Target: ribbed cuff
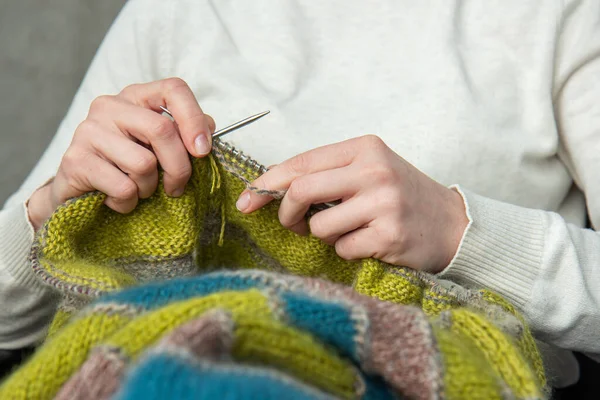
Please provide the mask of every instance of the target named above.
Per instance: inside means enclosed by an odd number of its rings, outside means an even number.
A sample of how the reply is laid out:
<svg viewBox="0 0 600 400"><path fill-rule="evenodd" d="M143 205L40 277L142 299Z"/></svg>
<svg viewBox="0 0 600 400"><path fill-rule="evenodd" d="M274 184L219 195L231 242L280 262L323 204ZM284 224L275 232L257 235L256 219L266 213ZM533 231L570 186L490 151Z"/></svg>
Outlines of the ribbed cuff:
<svg viewBox="0 0 600 400"><path fill-rule="evenodd" d="M529 300L534 282L541 264L544 245L545 226L543 222L543 212L512 205L476 195L457 186L452 186L463 197L469 222L455 256L451 263L437 276L473 287L486 287L503 296L522 310Z"/></svg>
<svg viewBox="0 0 600 400"><path fill-rule="evenodd" d="M38 280L31 267L29 258L34 236L34 228L29 222L26 205L22 203L0 211L0 268L8 272L14 279L16 283L34 290L47 290L47 288L42 282Z"/></svg>

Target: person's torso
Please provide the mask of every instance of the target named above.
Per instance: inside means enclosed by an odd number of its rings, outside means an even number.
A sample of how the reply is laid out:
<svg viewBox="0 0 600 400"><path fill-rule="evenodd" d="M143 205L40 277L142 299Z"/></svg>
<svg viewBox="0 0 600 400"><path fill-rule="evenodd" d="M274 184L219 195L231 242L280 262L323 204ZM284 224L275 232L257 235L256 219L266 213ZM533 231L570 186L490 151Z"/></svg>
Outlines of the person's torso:
<svg viewBox="0 0 600 400"><path fill-rule="evenodd" d="M380 136L393 150L433 178L446 185L456 183L482 195L520 205L562 212L570 220L582 225L585 214L583 195L572 188L572 179L557 155L560 144L553 112L552 94L557 25L562 5L557 0L521 1L431 1L389 0L365 1L257 0L252 2L232 1L186 3L187 10L178 17L171 43L181 45L171 54L172 70L191 84L205 112L212 114L220 127L262 110L271 110L270 116L225 138L264 165L274 164L311 148L370 133Z"/></svg>

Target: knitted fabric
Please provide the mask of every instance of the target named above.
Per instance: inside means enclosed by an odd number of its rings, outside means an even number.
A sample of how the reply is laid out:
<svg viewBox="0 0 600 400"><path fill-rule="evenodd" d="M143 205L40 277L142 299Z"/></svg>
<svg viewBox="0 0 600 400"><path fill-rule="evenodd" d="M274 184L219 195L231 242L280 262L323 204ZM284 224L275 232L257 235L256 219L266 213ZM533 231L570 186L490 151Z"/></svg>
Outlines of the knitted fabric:
<svg viewBox="0 0 600 400"><path fill-rule="evenodd" d="M390 399L402 396L421 399L444 398L535 398L541 395L533 384L524 381L515 389L495 371L494 365L481 349L482 341L500 353L500 363L512 362L514 380L529 369L524 359L519 359L517 346L509 341L509 335L523 335L520 323L500 310L493 311L505 319L501 327L490 324L478 311L458 308L429 317L419 308L382 301L356 293L352 288L322 280L251 270L213 273L201 276L148 284L104 296L81 312L39 349L34 358L4 384L0 396L9 393L16 398L39 398L57 393L57 399L117 398L121 399L204 398L299 398L343 398ZM464 328L465 321L472 326Z"/></svg>
<svg viewBox="0 0 600 400"><path fill-rule="evenodd" d="M530 332L512 306L497 295L484 290L472 291L438 280L429 275L367 259L352 263L339 258L332 247L311 236L301 237L281 227L277 218L277 200L250 215L239 214L234 205L240 192L265 169L217 139L212 156L193 162L194 172L182 198L168 198L161 187L127 216L104 207L102 193L92 193L70 201L58 209L38 234L32 252L32 264L39 277L58 291L63 298L45 344L0 387L0 398L127 398L201 397L212 398L392 398L404 395L413 398L542 398L545 393L544 368ZM213 272L233 267L240 271ZM164 281L182 275L189 278Z"/></svg>

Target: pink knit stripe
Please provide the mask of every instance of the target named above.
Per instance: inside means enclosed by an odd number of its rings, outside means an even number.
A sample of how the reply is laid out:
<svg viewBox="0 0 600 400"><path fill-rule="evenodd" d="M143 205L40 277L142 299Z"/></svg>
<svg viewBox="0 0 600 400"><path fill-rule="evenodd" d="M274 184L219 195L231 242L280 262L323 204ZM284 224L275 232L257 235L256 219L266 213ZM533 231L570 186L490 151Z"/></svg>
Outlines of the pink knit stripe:
<svg viewBox="0 0 600 400"><path fill-rule="evenodd" d="M55 398L57 400L63 400L74 399L72 400L97 399L102 400L111 398L117 390L119 386L126 367L126 359L120 356L118 349L111 349L103 347L99 347L92 352L90 356L81 367L63 386Z"/></svg>
<svg viewBox="0 0 600 400"><path fill-rule="evenodd" d="M76 373L63 385L56 398L58 400L77 399L109 399L114 395L119 387L127 366L127 358L122 356L119 349L101 346L93 350L88 358ZM233 342L233 323L229 315L224 311L216 309L177 328L163 338L156 347L182 347L201 359L219 360L229 356Z"/></svg>
<svg viewBox="0 0 600 400"><path fill-rule="evenodd" d="M372 371L382 376L390 385L409 398L420 399L437 399L443 397L443 368L431 326L422 310L411 306L399 306L391 303L377 302L371 302L367 305L370 322L370 348L367 353L368 357L363 367L367 373Z"/></svg>
<svg viewBox="0 0 600 400"><path fill-rule="evenodd" d="M208 359L216 361L227 358L231 355L233 344L233 322L230 315L224 310L215 309L205 314L201 317L193 320L176 329L171 333L163 338L158 345L157 349L164 347L178 347L183 348L189 351L196 357L200 359Z"/></svg>
<svg viewBox="0 0 600 400"><path fill-rule="evenodd" d="M416 307L385 302L357 293L354 289L318 279L311 278L299 280L295 283L317 296L328 299L339 299L354 309L362 307L366 312L366 316L368 329L363 333L363 337L354 338L357 344L363 344L361 367L368 373L379 375L400 394L417 399L437 399L443 397L443 365L429 321L423 311Z"/></svg>

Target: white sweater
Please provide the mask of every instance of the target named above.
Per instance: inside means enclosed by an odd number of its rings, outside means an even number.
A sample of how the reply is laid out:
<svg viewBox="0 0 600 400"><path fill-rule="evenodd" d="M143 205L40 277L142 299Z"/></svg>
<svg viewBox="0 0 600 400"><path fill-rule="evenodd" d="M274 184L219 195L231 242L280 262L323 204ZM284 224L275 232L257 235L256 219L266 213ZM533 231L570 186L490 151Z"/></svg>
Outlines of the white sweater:
<svg viewBox="0 0 600 400"><path fill-rule="evenodd" d="M8 200L0 215L0 348L16 348L39 340L54 306L47 289L37 282L29 266L28 255L33 235L24 204L34 190L54 174L77 126L85 118L90 103L97 95L117 93L128 84L178 76L190 83L202 107L221 126L268 108L272 115L226 138L263 164L275 164L304 150L368 133L377 134L401 156L444 185L459 184L471 221L452 264L440 275L473 287L486 286L506 297L524 313L538 339L560 347L600 355L600 234L585 228L587 215L595 228L600 225L600 0L467 0L460 2L433 0L315 1L311 0L199 1L130 0L108 33L51 145L19 191Z"/></svg>

